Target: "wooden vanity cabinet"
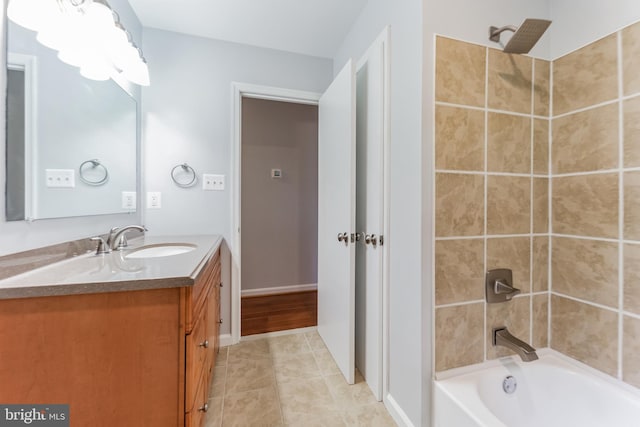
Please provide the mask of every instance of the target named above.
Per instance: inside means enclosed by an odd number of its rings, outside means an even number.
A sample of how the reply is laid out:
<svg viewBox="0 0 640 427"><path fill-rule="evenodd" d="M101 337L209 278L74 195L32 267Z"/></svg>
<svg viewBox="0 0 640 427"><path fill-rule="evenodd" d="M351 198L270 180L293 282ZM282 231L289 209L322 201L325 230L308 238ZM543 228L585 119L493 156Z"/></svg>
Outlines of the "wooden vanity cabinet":
<svg viewBox="0 0 640 427"><path fill-rule="evenodd" d="M114 427L202 427L219 344L220 253L218 249L199 273L193 286L182 287L0 300L0 404L70 404L70 426Z"/></svg>
<svg viewBox="0 0 640 427"><path fill-rule="evenodd" d="M215 362L219 347L220 303L221 271L220 254L218 250L215 255L211 258L199 276L193 288L186 288L186 301L190 301L186 309L187 326L186 335L186 365L185 388L185 427L200 427L204 419L204 414L208 411L209 387L213 377Z"/></svg>

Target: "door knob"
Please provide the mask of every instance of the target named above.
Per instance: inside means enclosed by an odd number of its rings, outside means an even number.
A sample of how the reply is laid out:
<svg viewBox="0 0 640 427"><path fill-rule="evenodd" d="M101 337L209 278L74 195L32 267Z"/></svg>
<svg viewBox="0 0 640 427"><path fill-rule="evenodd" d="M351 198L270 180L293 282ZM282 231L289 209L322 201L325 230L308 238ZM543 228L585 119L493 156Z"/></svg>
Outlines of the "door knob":
<svg viewBox="0 0 640 427"><path fill-rule="evenodd" d="M346 246L349 242L349 237L350 237L348 232L344 232L346 233L338 233L337 238L339 242L344 242Z"/></svg>
<svg viewBox="0 0 640 427"><path fill-rule="evenodd" d="M366 236L365 234L365 244L370 244L375 247L377 246L377 241L378 243L377 236L374 234L370 234L372 235L367 234Z"/></svg>

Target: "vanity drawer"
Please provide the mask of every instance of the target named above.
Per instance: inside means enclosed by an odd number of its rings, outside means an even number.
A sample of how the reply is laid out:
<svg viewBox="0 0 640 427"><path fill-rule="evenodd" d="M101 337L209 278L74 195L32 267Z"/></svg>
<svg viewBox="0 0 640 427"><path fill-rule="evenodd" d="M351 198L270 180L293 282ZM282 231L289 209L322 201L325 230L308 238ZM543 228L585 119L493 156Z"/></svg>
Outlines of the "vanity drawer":
<svg viewBox="0 0 640 427"><path fill-rule="evenodd" d="M193 328L196 318L196 313L200 312L205 304L205 300L212 284L219 283L215 276L220 277L220 251L218 250L211 258L197 277L196 282L192 288L188 288L186 312L186 330L188 334Z"/></svg>
<svg viewBox="0 0 640 427"><path fill-rule="evenodd" d="M208 385L205 378L203 376L198 386L195 395L195 403L190 411L186 413L185 420L185 427L203 427L205 416L209 409L207 393Z"/></svg>
<svg viewBox="0 0 640 427"><path fill-rule="evenodd" d="M189 411L193 408L196 391L196 386L199 382L208 377L208 372L204 372L205 367L210 356L211 349L215 343L210 341L207 332L208 314L208 310L203 309L193 329L192 333L186 336L186 379L185 410Z"/></svg>

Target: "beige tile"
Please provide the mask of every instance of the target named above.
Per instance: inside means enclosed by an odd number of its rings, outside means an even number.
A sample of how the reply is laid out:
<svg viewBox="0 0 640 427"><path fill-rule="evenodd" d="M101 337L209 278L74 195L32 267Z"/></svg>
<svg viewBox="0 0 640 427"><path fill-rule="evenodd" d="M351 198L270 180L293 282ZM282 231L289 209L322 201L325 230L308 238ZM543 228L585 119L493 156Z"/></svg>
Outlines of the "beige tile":
<svg viewBox="0 0 640 427"><path fill-rule="evenodd" d="M640 320L628 316L624 316L623 323L623 380L628 383L636 387L640 387Z"/></svg>
<svg viewBox="0 0 640 427"><path fill-rule="evenodd" d="M256 425L263 426L282 426L284 425L279 405L277 391L273 386L260 389L236 393L228 395L224 398L223 420L222 427L232 426L243 427Z"/></svg>
<svg viewBox="0 0 640 427"><path fill-rule="evenodd" d="M534 114L540 116L550 116L550 62L545 60L538 59L534 59Z"/></svg>
<svg viewBox="0 0 640 427"><path fill-rule="evenodd" d="M343 407L348 407L371 404L377 402L370 388L361 375L356 375L356 383L352 385L347 384L342 374L333 375L325 377L325 381L336 403Z"/></svg>
<svg viewBox="0 0 640 427"><path fill-rule="evenodd" d="M485 120L483 111L437 105L435 125L436 133L436 169L447 170L484 171L484 128Z"/></svg>
<svg viewBox="0 0 640 427"><path fill-rule="evenodd" d="M488 176L487 189L487 233L491 235L502 234L521 234L530 233L531 226L530 221L531 185L530 178L507 176Z"/></svg>
<svg viewBox="0 0 640 427"><path fill-rule="evenodd" d="M302 334L290 334L292 335L287 335L268 338L268 344L273 358L279 355L290 355L295 354L310 353L311 350L304 335Z"/></svg>
<svg viewBox="0 0 640 427"><path fill-rule="evenodd" d="M500 50L491 48L488 52L488 104L489 108L531 114L532 78L532 58L521 55L504 53Z"/></svg>
<svg viewBox="0 0 640 427"><path fill-rule="evenodd" d="M624 310L640 315L640 245L630 244L626 244L624 247Z"/></svg>
<svg viewBox="0 0 640 427"><path fill-rule="evenodd" d="M304 334L307 340L307 342L312 351L321 350L325 350L326 346L324 342L316 330L311 332L308 332Z"/></svg>
<svg viewBox="0 0 640 427"><path fill-rule="evenodd" d="M487 270L502 268L512 269L513 277L513 286L519 289L524 293L530 292L530 237L511 237L509 238L491 238L487 240Z"/></svg>
<svg viewBox="0 0 640 427"><path fill-rule="evenodd" d="M547 174L549 170L549 120L534 119L533 154L533 172L536 174Z"/></svg>
<svg viewBox="0 0 640 427"><path fill-rule="evenodd" d="M618 124L619 116L617 103L608 105L558 118L553 120L552 126L553 140L552 148L553 170L555 174L582 172L612 169L618 167L618 147L619 143Z"/></svg>
<svg viewBox="0 0 640 427"><path fill-rule="evenodd" d="M229 394L259 389L273 386L275 382L274 372L271 359L231 359L227 368L227 375L225 389L225 394Z"/></svg>
<svg viewBox="0 0 640 427"><path fill-rule="evenodd" d="M320 414L292 413L288 413L285 424L288 427L329 427L327 426L336 427L347 427L348 425L344 423L343 411L328 411Z"/></svg>
<svg viewBox="0 0 640 427"><path fill-rule="evenodd" d="M549 346L548 341L548 315L549 311L548 300L549 298L547 293L542 295L533 295L533 316L532 333L533 339L531 345L535 348L544 348Z"/></svg>
<svg viewBox="0 0 640 427"><path fill-rule="evenodd" d="M315 360L313 353L292 354L280 354L274 357L274 366L276 381L280 383L305 379L321 377L322 374Z"/></svg>
<svg viewBox="0 0 640 427"><path fill-rule="evenodd" d="M465 105L484 107L485 103L485 78L486 48L481 46L437 36L436 41L436 101L446 102Z"/></svg>
<svg viewBox="0 0 640 427"><path fill-rule="evenodd" d="M553 114L561 114L617 98L617 46L616 35L613 34L558 59L554 61L553 70Z"/></svg>
<svg viewBox="0 0 640 427"><path fill-rule="evenodd" d="M534 178L533 183L533 233L549 233L549 180L545 178Z"/></svg>
<svg viewBox="0 0 640 427"><path fill-rule="evenodd" d="M482 299L484 295L483 289L484 277L484 239L466 239L464 240L456 240L436 241L435 250L435 285L436 305L447 304L459 302L478 300Z"/></svg>
<svg viewBox="0 0 640 427"><path fill-rule="evenodd" d="M209 398L222 398L225 392L226 374L226 366L217 366L214 370L213 380L211 383L208 394Z"/></svg>
<svg viewBox="0 0 640 427"><path fill-rule="evenodd" d="M391 417L382 403L375 403L370 405L358 406L346 410L343 416L348 426L369 427L395 427L396 424Z"/></svg>
<svg viewBox="0 0 640 427"><path fill-rule="evenodd" d="M555 237L553 241L552 258L552 279L553 291L577 298L616 308L618 304L618 243L590 240Z"/></svg>
<svg viewBox="0 0 640 427"><path fill-rule="evenodd" d="M244 359L267 359L271 357L270 349L268 341L265 339L258 339L260 340L243 341L235 345L228 347L228 356L227 365L231 360Z"/></svg>
<svg viewBox="0 0 640 427"><path fill-rule="evenodd" d="M480 175L436 173L436 237L453 236L468 236L479 235L483 234L484 214L484 177Z"/></svg>
<svg viewBox="0 0 640 427"><path fill-rule="evenodd" d="M546 237L533 237L533 255L532 276L533 280L532 287L532 292L540 292L548 290L549 255L549 238L545 236Z"/></svg>
<svg viewBox="0 0 640 427"><path fill-rule="evenodd" d="M625 95L630 95L640 92L640 23L637 23L622 30L623 68L623 73L624 79L623 86Z"/></svg>
<svg viewBox="0 0 640 427"><path fill-rule="evenodd" d="M313 354L319 369L323 376L341 373L331 354L328 350L324 349L314 350Z"/></svg>
<svg viewBox="0 0 640 427"><path fill-rule="evenodd" d="M636 167L640 166L640 97L635 98L624 101L623 106L624 138L624 167Z"/></svg>
<svg viewBox="0 0 640 427"><path fill-rule="evenodd" d="M624 238L628 240L640 240L640 172L636 171L637 172L624 172Z"/></svg>
<svg viewBox="0 0 640 427"><path fill-rule="evenodd" d="M610 375L616 375L617 369L618 334L618 315L614 312L558 296L551 295L551 343L552 348L606 373Z"/></svg>
<svg viewBox="0 0 640 427"><path fill-rule="evenodd" d="M215 362L216 367L219 366L226 366L228 357L228 351L229 347L220 347Z"/></svg>
<svg viewBox="0 0 640 427"><path fill-rule="evenodd" d="M278 384L278 389L284 420L288 423L303 416L307 416L323 414L329 412L335 412L340 409L334 400L323 378L316 378L314 379L295 381Z"/></svg>
<svg viewBox="0 0 640 427"><path fill-rule="evenodd" d="M487 312L486 333L487 359L493 359L514 354L514 352L507 348L500 346L495 348L492 344L492 333L494 328L506 326L511 334L520 339L526 342L530 342L530 296L514 297L511 301L505 303L487 304Z"/></svg>
<svg viewBox="0 0 640 427"><path fill-rule="evenodd" d="M210 399L208 403L209 407L205 417L204 423L204 427L219 427L222 425L223 409L223 397L218 398Z"/></svg>
<svg viewBox="0 0 640 427"><path fill-rule="evenodd" d="M554 178L552 188L552 197L553 233L564 234L608 238L618 238L618 174L612 173L610 174L600 174Z"/></svg>
<svg viewBox="0 0 640 427"><path fill-rule="evenodd" d="M440 371L482 362L483 358L483 330L484 302L465 305L436 308L436 325L435 336L436 371Z"/></svg>
<svg viewBox="0 0 640 427"><path fill-rule="evenodd" d="M531 169L531 119L526 117L496 113L488 113L488 122L487 161L488 172L497 172L529 173Z"/></svg>

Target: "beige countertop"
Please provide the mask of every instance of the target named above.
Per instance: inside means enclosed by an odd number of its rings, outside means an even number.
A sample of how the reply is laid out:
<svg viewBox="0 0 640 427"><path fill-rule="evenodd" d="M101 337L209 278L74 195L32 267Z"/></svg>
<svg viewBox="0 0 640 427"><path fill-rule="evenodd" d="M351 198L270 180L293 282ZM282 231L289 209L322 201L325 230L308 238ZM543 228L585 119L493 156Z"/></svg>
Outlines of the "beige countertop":
<svg viewBox="0 0 640 427"><path fill-rule="evenodd" d="M216 235L193 236L144 236L129 240L129 247L122 251L114 251L109 254L97 255L93 252L80 255L53 264L0 280L0 299L6 299L96 293L192 286L198 274L209 258L220 246L223 237ZM196 245L194 250L181 254L150 258L127 258L128 254L143 246L163 244L181 244Z"/></svg>

